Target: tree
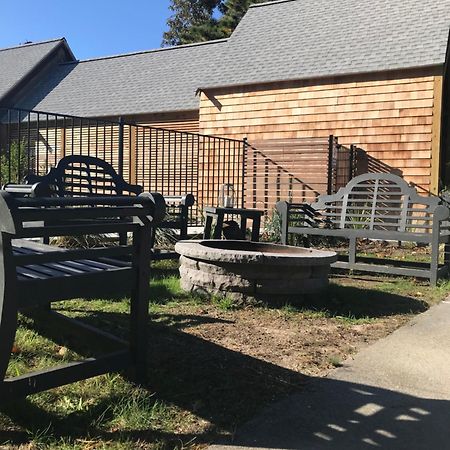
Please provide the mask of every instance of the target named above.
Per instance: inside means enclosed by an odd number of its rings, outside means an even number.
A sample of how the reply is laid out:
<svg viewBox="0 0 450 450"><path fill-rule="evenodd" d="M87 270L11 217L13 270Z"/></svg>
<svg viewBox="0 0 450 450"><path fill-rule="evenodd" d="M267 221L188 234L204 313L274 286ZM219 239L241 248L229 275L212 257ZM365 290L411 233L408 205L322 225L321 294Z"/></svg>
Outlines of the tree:
<svg viewBox="0 0 450 450"><path fill-rule="evenodd" d="M193 43L229 37L239 23L251 4L257 3L261 3L268 0L173 0L170 9L174 14L169 18L167 22L169 30L164 33L163 38L163 45L176 45Z"/></svg>
<svg viewBox="0 0 450 450"><path fill-rule="evenodd" d="M177 45L203 41L211 39L210 35L217 26L217 20L212 16L223 0L172 0L169 9L174 12L167 22L169 30L164 33L163 38L163 45Z"/></svg>
<svg viewBox="0 0 450 450"><path fill-rule="evenodd" d="M266 2L268 0L225 0L222 5L221 10L223 14L219 21L218 26L220 29L222 34L226 37L230 36L241 20L247 11L250 5L258 3Z"/></svg>

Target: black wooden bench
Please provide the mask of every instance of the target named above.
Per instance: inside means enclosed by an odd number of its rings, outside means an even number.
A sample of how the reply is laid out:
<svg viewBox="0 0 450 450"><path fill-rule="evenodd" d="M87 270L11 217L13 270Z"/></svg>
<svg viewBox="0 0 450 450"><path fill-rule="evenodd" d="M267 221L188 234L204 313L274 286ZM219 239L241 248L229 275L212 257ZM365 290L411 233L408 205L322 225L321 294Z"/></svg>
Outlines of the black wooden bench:
<svg viewBox="0 0 450 450"><path fill-rule="evenodd" d="M33 174L26 175L25 181L29 184L42 183L51 186L56 194L61 197L76 196L107 195L105 196L130 194L137 195L143 192L142 186L127 183L115 170L110 164L101 159L89 156L77 155L71 155L62 158L44 177ZM153 231L151 243L153 259L168 259L180 256L173 251L165 251L154 248L156 228L178 230L177 240L186 239L188 234L188 224L190 213L190 208L196 203L193 195L189 193L184 195L165 196L166 208L166 216ZM120 243L124 243L126 236L122 236Z"/></svg>
<svg viewBox="0 0 450 450"><path fill-rule="evenodd" d="M52 186L60 197L71 196L75 195L84 196L125 195L123 194L132 193L137 195L143 192L142 186L129 184L122 178L110 164L101 159L89 156L77 155L71 155L62 158L55 167L51 168L47 174L43 176L36 175L31 173L25 177L26 182L30 184L38 182L44 182Z"/></svg>
<svg viewBox="0 0 450 450"><path fill-rule="evenodd" d="M409 186L402 178L392 174L377 173L357 176L335 194L319 196L316 202L309 205L284 202L278 202L276 206L281 217L282 243L286 244L290 233L303 235L308 246L310 236L324 236L348 239L349 243L348 259L336 261L333 267L390 274L404 275L428 278L433 286L439 277L449 273L449 261L447 248L445 252L445 264L439 266L440 244L449 244L449 209L441 204L439 197L427 197L419 195L414 187ZM361 258L357 261L356 254L358 238L392 241L407 241L431 245L431 260L429 264L411 263L400 263L394 260Z"/></svg>
<svg viewBox="0 0 450 450"><path fill-rule="evenodd" d="M138 382L145 380L147 347L146 330L148 315L150 264L151 256L149 242L155 219L164 215L164 199L157 194L143 194L139 196L43 198L19 197L5 191L0 191L0 404L17 398L108 372L128 369L131 377ZM86 359L43 370L8 378L6 374L15 338L19 312L40 319L43 327L51 321L64 322L63 330L75 328L76 343L81 330L87 333L92 345L102 340L108 342L107 353L96 357L88 354ZM55 312L49 306L52 302L77 298L116 298L124 295L131 295L129 337L127 342L112 335ZM132 243L125 245L84 249L65 249L34 242L27 238L125 232L132 234ZM42 221L48 221L51 225L42 226Z"/></svg>
<svg viewBox="0 0 450 450"><path fill-rule="evenodd" d="M179 254L174 251L155 248L156 231L159 229L178 230L178 235L176 236L176 240L184 240L188 238L188 225L190 217L190 208L195 204L195 197L191 194L187 194L183 195L163 196L166 204L166 216L156 227L152 237L151 246L153 250L153 260L173 259L179 257Z"/></svg>

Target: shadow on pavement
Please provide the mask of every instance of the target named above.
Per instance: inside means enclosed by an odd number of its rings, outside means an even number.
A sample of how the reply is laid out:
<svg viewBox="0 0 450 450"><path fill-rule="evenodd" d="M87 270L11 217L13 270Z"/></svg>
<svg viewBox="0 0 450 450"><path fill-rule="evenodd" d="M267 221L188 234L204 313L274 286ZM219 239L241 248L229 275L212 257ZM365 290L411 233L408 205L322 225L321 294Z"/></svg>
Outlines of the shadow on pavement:
<svg viewBox="0 0 450 450"><path fill-rule="evenodd" d="M298 449L337 449L341 450L362 449L422 450L443 450L450 449L450 402L445 400L419 398L388 390L331 379L315 379L310 382L304 391L272 407L256 420L249 423L238 432L232 443L223 441L221 444L225 447L231 445L239 447Z"/></svg>

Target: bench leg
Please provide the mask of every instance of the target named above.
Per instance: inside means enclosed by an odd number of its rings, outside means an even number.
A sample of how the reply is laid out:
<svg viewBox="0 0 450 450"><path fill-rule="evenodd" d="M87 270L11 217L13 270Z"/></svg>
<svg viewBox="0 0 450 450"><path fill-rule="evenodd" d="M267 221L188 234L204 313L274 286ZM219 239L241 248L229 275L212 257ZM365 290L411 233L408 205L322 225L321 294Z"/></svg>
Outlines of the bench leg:
<svg viewBox="0 0 450 450"><path fill-rule="evenodd" d="M305 235L303 235L302 240L303 242L303 246L306 248L310 248L311 246L311 244L309 236Z"/></svg>
<svg viewBox="0 0 450 450"><path fill-rule="evenodd" d="M213 233L213 239L221 239L222 237L223 226L224 218L224 214L219 212L216 216L216 222L215 227Z"/></svg>
<svg viewBox="0 0 450 450"><path fill-rule="evenodd" d="M352 267L356 262L356 238L352 237L349 240L349 267L352 268Z"/></svg>
<svg viewBox="0 0 450 450"><path fill-rule="evenodd" d="M430 275L430 285L434 287L437 283L439 264L439 242L438 242L434 240L433 241L431 245L431 254Z"/></svg>
<svg viewBox="0 0 450 450"><path fill-rule="evenodd" d="M157 229L156 227L152 227L150 239L149 244L150 244L150 248L153 249L155 245L156 237L156 233Z"/></svg>
<svg viewBox="0 0 450 450"><path fill-rule="evenodd" d="M251 239L254 242L259 242L260 228L261 220L259 216L253 218L252 226ZM245 229L244 232L245 234Z"/></svg>
<svg viewBox="0 0 450 450"><path fill-rule="evenodd" d="M181 223L180 226L180 240L184 240L188 238L188 231L189 211L189 207L182 205L180 209L181 209L180 218Z"/></svg>
<svg viewBox="0 0 450 450"><path fill-rule="evenodd" d="M211 215L207 215L206 217L204 231L203 235L203 239L211 239L211 233L213 217Z"/></svg>
<svg viewBox="0 0 450 450"><path fill-rule="evenodd" d="M288 239L288 203L283 201L284 202L277 202L276 207L277 212L279 216L281 232L280 240L282 245L287 245Z"/></svg>
<svg viewBox="0 0 450 450"><path fill-rule="evenodd" d="M246 238L247 222L247 218L243 216L241 216L240 221L240 228L242 235L242 239L245 240ZM251 240L253 240L252 238Z"/></svg>
<svg viewBox="0 0 450 450"><path fill-rule="evenodd" d="M151 238L151 232L143 227L141 230L137 231L133 234L133 241L136 251L133 265L136 270L136 278L131 297L130 314L130 348L135 367L134 368L133 378L136 383L144 383L146 380L147 366L147 353L148 349L147 340L148 312L149 303L150 263L148 256L148 243Z"/></svg>
<svg viewBox="0 0 450 450"><path fill-rule="evenodd" d="M450 275L450 244L446 243L444 247L444 259L445 265L447 269L447 275Z"/></svg>
<svg viewBox="0 0 450 450"><path fill-rule="evenodd" d="M123 245L121 246L127 245L128 237L127 233L119 233L119 245Z"/></svg>
<svg viewBox="0 0 450 450"><path fill-rule="evenodd" d="M0 324L0 384L4 379L8 366L12 349L14 344L17 325L17 311L7 305L3 304L1 313Z"/></svg>
<svg viewBox="0 0 450 450"><path fill-rule="evenodd" d="M12 254L11 241L8 239L0 239L0 247L3 247L3 256L0 260L0 349L0 383L4 380L14 342L17 326L17 319L18 313L15 301L15 278L16 280L15 268L11 262L5 262L4 258Z"/></svg>

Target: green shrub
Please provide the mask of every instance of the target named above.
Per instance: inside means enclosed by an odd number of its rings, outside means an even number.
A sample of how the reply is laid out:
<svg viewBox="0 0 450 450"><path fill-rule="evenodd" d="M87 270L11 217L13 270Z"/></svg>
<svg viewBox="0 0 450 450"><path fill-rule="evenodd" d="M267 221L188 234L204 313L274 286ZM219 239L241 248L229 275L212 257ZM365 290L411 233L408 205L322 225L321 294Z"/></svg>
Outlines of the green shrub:
<svg viewBox="0 0 450 450"><path fill-rule="evenodd" d="M263 240L265 241L277 243L281 242L281 219L280 215L276 209L273 209L271 213L266 216L264 220L264 225Z"/></svg>
<svg viewBox="0 0 450 450"><path fill-rule="evenodd" d="M25 143L13 140L8 148L0 150L0 181L2 185L9 182L17 183L21 182L23 178L28 172L28 151L26 148Z"/></svg>

